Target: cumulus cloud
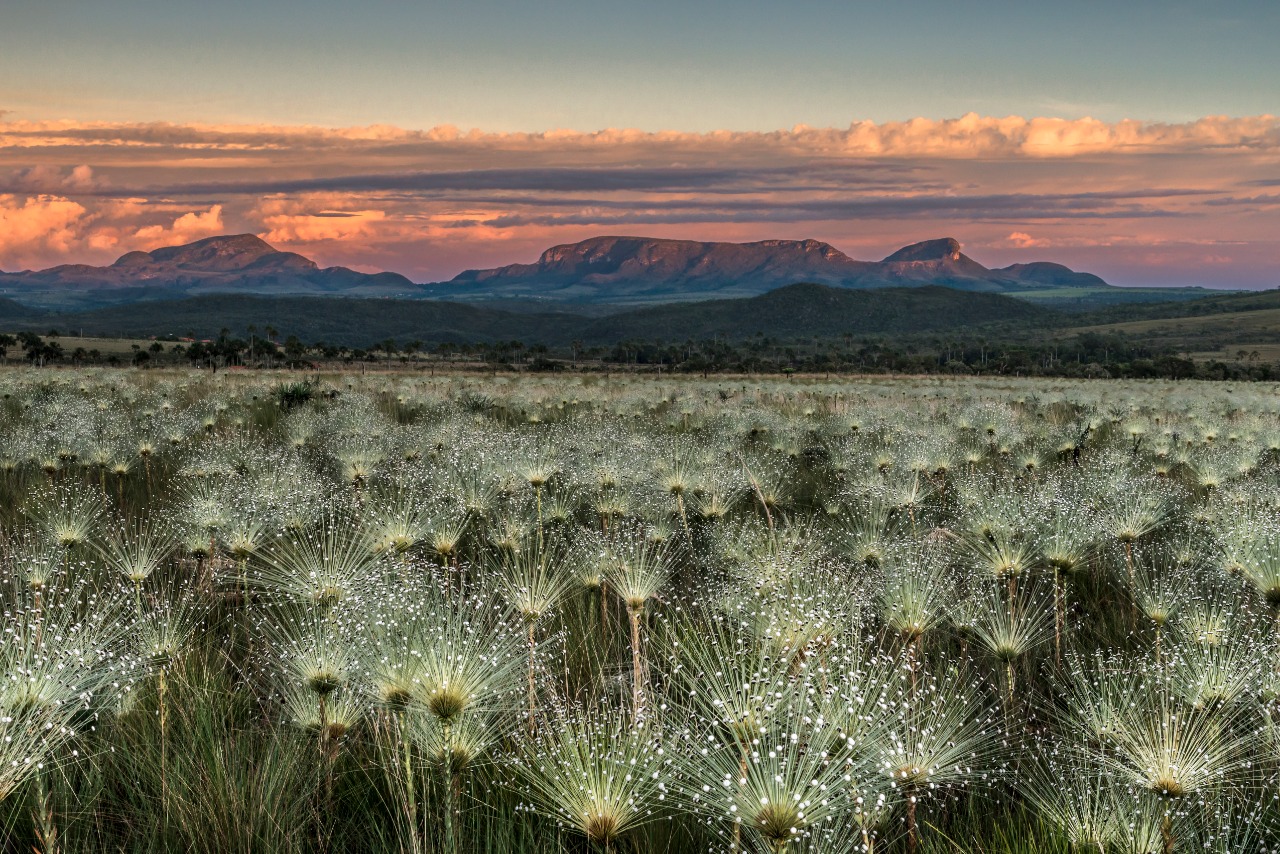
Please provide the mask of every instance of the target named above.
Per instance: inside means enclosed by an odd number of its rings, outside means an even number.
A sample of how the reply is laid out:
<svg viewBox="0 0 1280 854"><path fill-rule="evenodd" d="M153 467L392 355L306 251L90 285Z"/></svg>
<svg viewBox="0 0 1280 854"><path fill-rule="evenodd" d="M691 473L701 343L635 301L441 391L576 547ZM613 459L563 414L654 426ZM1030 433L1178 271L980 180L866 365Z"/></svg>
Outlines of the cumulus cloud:
<svg viewBox="0 0 1280 854"><path fill-rule="evenodd" d="M92 208L66 197L53 195L21 196L0 194L0 269L42 268L73 259L87 263L104 263L127 251L185 243L224 232L225 228L222 205L213 205L208 210L187 211L175 217L169 211L173 206L166 203L151 205L144 199L119 200Z"/></svg>
<svg viewBox="0 0 1280 854"><path fill-rule="evenodd" d="M12 194L24 193L47 194L66 194L91 193L100 189L101 185L90 166L80 165L68 168L47 164L39 164L26 168L15 170L6 177L0 177L0 192Z"/></svg>
<svg viewBox="0 0 1280 854"><path fill-rule="evenodd" d="M152 248L189 243L202 238L222 233L225 227L222 218L223 206L214 204L207 211L186 213L177 218L168 226L156 224L139 228L133 233L131 242L135 248Z"/></svg>
<svg viewBox="0 0 1280 854"><path fill-rule="evenodd" d="M250 213L249 217L258 221L264 230L259 236L271 243L309 243L370 238L376 234L377 226L387 218L383 211L371 209L347 210L327 206L326 202L332 203L333 199L319 198L293 199L287 198L271 198L262 200Z"/></svg>
<svg viewBox="0 0 1280 854"><path fill-rule="evenodd" d="M1030 234L1023 232L1013 232L1002 242L1006 245L1015 248L1022 248L1041 247L1046 245L1046 241L1032 237Z"/></svg>
<svg viewBox="0 0 1280 854"><path fill-rule="evenodd" d="M40 259L67 254L77 245L87 211L83 206L66 198L45 195L21 199L12 195L0 195L0 269L26 268L32 266Z"/></svg>

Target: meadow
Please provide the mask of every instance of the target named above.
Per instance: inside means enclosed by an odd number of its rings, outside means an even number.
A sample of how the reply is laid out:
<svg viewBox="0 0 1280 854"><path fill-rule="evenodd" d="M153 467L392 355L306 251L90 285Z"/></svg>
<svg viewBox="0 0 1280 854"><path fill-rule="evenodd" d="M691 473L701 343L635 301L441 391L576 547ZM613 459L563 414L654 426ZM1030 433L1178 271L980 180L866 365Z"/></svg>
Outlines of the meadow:
<svg viewBox="0 0 1280 854"><path fill-rule="evenodd" d="M983 378L813 379L496 376L17 368L0 371L0 588L5 610L0 716L0 834L5 852L738 852L835 854L1260 852L1274 850L1280 834L1280 404L1276 384Z"/></svg>

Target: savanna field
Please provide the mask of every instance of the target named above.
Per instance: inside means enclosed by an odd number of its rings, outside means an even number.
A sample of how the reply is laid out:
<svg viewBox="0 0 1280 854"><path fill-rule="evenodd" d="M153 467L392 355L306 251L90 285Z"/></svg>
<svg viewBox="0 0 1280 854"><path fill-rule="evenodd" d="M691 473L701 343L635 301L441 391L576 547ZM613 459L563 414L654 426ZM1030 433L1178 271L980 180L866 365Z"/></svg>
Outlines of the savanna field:
<svg viewBox="0 0 1280 854"><path fill-rule="evenodd" d="M0 569L5 610L0 718L0 833L9 852L741 852L833 854L1267 852L1280 841L1280 398L1275 384L977 379L808 380L508 377L10 369L0 373Z"/></svg>

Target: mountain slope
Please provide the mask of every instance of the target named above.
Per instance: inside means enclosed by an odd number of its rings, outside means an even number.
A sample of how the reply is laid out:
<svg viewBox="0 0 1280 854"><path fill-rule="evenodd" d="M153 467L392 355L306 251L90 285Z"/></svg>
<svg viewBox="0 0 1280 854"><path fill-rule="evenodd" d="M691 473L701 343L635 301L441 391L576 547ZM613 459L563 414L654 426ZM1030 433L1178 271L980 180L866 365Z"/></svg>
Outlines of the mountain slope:
<svg viewBox="0 0 1280 854"><path fill-rule="evenodd" d="M1213 296L1187 303L1165 303L1117 308L1075 316L1071 325L1057 333L1061 337L1080 335L1101 335L1139 341L1146 345L1165 346L1188 352L1207 353L1220 350L1228 358L1240 350L1251 351L1259 348L1274 353L1280 345L1280 288L1267 291Z"/></svg>
<svg viewBox="0 0 1280 854"><path fill-rule="evenodd" d="M1032 262L993 269L991 272L1011 278L1028 285L1042 285L1066 287L1099 287L1108 285L1102 278L1092 274L1074 271L1064 265L1050 262Z"/></svg>
<svg viewBox="0 0 1280 854"><path fill-rule="evenodd" d="M511 265L497 269L464 271L447 284L450 296L501 296L509 298L530 297L563 301L620 301L639 302L704 296L709 294L729 296L752 294L799 281L839 284L870 267L866 262L855 261L827 244L813 240L794 241L774 240L742 244L625 237L601 237L545 250L535 264Z"/></svg>
<svg viewBox="0 0 1280 854"><path fill-rule="evenodd" d="M1234 292L1210 291L1208 296L1191 302L1165 302L1150 304L1109 308L1079 315L1075 322L1080 325L1141 321L1204 316L1239 315L1260 311L1280 310L1280 287L1262 291Z"/></svg>
<svg viewBox="0 0 1280 854"><path fill-rule="evenodd" d="M602 344L631 339L677 341L723 337L740 340L763 334L774 339L833 338L849 335L903 334L959 331L990 324L1041 324L1056 318L1058 313L1002 295L964 292L938 286L852 290L802 282L747 299L712 300L690 304L655 306L612 315L589 323L578 337L590 343Z"/></svg>
<svg viewBox="0 0 1280 854"><path fill-rule="evenodd" d="M1012 294L1023 290L1065 287L1110 288L1100 277L1046 262L990 270L962 253L960 243L952 238L925 241L905 247L878 262L856 261L825 242L813 240L773 240L742 244L608 236L550 248L534 264L517 264L493 269L464 271L449 282L430 286L429 294L445 299L537 299L553 302L607 302L637 304L754 295L801 281L855 289L941 285L963 290Z"/></svg>
<svg viewBox="0 0 1280 854"><path fill-rule="evenodd" d="M295 296L256 296L236 294L215 294L168 300L157 300L77 312L32 314L9 315L7 301L0 301L0 329L41 331L51 328L81 332L88 336L122 337L189 336L215 339L225 327L234 335L246 336L249 325L276 327L281 339L294 335L309 343L323 341L334 344L365 347L382 340L467 343L518 338L527 342L560 338L551 333L566 323L583 321L574 315L513 313L477 306L427 300L400 300Z"/></svg>
<svg viewBox="0 0 1280 854"><path fill-rule="evenodd" d="M110 307L86 312L32 315L28 309L0 300L0 329L83 331L87 335L216 337L224 327L242 336L249 325L274 326L283 338L294 334L307 343L319 341L361 347L383 340L470 343L510 340L564 347L575 340L608 346L629 339L675 342L726 336L741 341L762 332L776 339L904 334L916 332L960 332L995 323L1034 325L1056 317L1056 313L1000 295L967 293L940 287L854 291L812 284L797 284L756 297L634 309L602 318L551 312L509 312L478 305L429 300L334 299L321 297L214 295Z"/></svg>
<svg viewBox="0 0 1280 854"><path fill-rule="evenodd" d="M211 237L187 245L126 253L110 266L64 265L44 270L0 274L0 293L26 304L46 308L72 308L210 293L240 292L258 294L335 294L365 296L408 295L419 289L405 277L392 273L366 274L342 267L321 268L313 261L295 253L278 251L253 234Z"/></svg>

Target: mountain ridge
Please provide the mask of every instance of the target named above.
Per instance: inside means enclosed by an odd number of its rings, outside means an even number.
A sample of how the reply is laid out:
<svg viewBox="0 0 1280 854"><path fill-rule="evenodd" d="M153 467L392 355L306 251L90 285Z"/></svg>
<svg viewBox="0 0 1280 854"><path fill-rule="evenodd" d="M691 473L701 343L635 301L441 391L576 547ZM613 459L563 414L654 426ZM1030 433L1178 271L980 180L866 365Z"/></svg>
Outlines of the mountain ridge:
<svg viewBox="0 0 1280 854"><path fill-rule="evenodd" d="M448 282L417 284L394 272L364 273L338 266L324 268L301 254L278 250L254 234L212 236L189 244L126 253L106 267L70 263L42 270L0 273L0 295L41 310L76 311L111 305L216 293L431 299L581 311L755 296L801 281L854 290L931 286L942 286L964 291L1008 294L1062 307L1089 300L1101 303L1197 298L1206 294L1196 289L1155 291L1113 287L1097 276L1044 260L989 269L963 253L961 242L949 237L911 243L879 261L857 260L824 241L775 239L743 243L606 235L549 247L532 263L463 271Z"/></svg>
<svg viewBox="0 0 1280 854"><path fill-rule="evenodd" d="M962 290L1001 293L1041 287L1111 288L1102 278L1047 261L990 269L963 254L960 242L950 237L911 243L878 262L854 259L827 243L816 240L772 240L747 243L710 242L608 235L550 247L533 263L463 271L448 282L429 286L433 296L452 299L535 298L553 302L651 302L726 296L752 296L799 281L856 289L942 285Z"/></svg>
<svg viewBox="0 0 1280 854"><path fill-rule="evenodd" d="M279 251L254 234L216 235L184 245L124 253L112 264L101 267L80 264L62 265L42 270L0 273L0 292L20 302L42 308L77 308L105 304L134 302L149 298L199 295L207 293L226 293L382 296L415 290L418 286L397 273L362 273L340 266L321 268L316 262L298 253Z"/></svg>

